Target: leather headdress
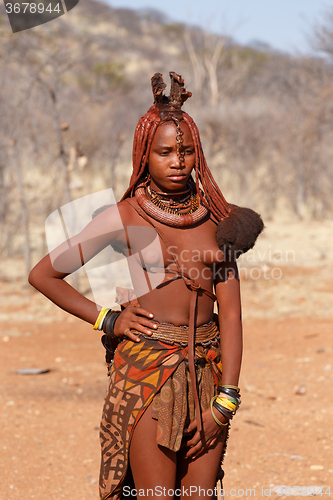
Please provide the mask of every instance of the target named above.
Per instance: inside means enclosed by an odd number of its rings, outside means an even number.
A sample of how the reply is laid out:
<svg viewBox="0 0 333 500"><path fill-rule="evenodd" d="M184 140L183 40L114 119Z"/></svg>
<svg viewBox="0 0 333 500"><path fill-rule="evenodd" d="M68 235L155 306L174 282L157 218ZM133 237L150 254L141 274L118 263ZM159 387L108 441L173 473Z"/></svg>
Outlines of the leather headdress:
<svg viewBox="0 0 333 500"><path fill-rule="evenodd" d="M186 90L183 78L175 72L170 72L169 74L171 81L171 87L169 96L164 95L164 91L167 86L164 81L161 73L155 73L151 79L151 83L154 97L154 102L158 109L160 117L163 121L172 119L172 117L180 119L182 118L181 108L185 101L192 96L192 93Z"/></svg>

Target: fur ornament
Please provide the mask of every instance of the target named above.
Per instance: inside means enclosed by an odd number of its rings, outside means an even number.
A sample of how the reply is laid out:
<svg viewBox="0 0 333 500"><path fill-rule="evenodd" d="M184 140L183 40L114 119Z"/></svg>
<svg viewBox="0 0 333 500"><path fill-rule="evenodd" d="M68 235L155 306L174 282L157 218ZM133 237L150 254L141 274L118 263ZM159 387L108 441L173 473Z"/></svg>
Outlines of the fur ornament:
<svg viewBox="0 0 333 500"><path fill-rule="evenodd" d="M230 204L231 211L227 217L221 220L218 224L216 232L216 237L219 248L225 253L227 251L233 253L235 258L251 249L254 245L257 238L264 228L264 224L259 214L251 209Z"/></svg>

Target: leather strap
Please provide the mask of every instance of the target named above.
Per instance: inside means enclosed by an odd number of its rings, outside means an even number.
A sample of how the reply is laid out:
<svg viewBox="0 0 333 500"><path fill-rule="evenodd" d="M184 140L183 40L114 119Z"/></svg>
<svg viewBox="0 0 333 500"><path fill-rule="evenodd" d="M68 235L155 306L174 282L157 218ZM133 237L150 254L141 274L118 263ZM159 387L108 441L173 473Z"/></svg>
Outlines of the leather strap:
<svg viewBox="0 0 333 500"><path fill-rule="evenodd" d="M165 268L152 267L150 271L155 272L173 273L173 278L164 283L168 283L178 279L183 279L185 284L192 292L190 302L188 337L188 362L191 381L192 383L195 407L195 413L197 428L201 436L202 441L204 441L200 403L198 393L194 359L195 355L195 316L197 305L197 299L199 291L210 297L213 301L217 300L215 294L204 288L188 274L182 271L177 258L174 253L172 253L173 259L177 269L177 274L175 277L175 271ZM137 205L133 198L127 198L123 201L127 201L140 216L154 228L165 245L167 249L169 245L167 240L160 230L139 205Z"/></svg>
<svg viewBox="0 0 333 500"><path fill-rule="evenodd" d="M185 283L191 290L196 291L200 291L204 293L208 296L214 301L218 300L217 299L216 295L209 290L204 288L194 279L187 273L183 272L176 257L174 253L172 253L173 260L177 267L178 275L173 279L183 279ZM127 198L123 201L127 201L142 218L151 225L152 225L167 248L171 247L170 246L167 240L161 231L143 210L140 206L135 204L134 198ZM167 273L169 272L175 275L175 271L172 271L166 268L153 267L149 269L153 272L162 272ZM127 243L129 246L129 241L127 238ZM171 278L170 281L174 281ZM126 234L127 236L127 229Z"/></svg>

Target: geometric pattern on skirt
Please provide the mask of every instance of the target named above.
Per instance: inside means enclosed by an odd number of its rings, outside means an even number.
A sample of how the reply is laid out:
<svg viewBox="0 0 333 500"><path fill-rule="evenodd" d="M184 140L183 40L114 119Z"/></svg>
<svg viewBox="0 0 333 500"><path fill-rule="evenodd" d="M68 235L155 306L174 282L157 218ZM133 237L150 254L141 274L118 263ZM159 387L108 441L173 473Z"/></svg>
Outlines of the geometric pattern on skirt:
<svg viewBox="0 0 333 500"><path fill-rule="evenodd" d="M110 498L121 498L122 484L127 472L129 447L133 431L140 418L156 394L187 354L188 348L177 345L170 346L157 341L142 338L139 344L128 339L122 342L117 347L110 375L110 381L105 400L100 430L100 438L102 451L100 477L100 495L103 500Z"/></svg>
<svg viewBox="0 0 333 500"><path fill-rule="evenodd" d="M139 344L127 339L118 344L110 375L110 380L104 404L100 430L101 452L102 451L99 487L101 500L111 499L116 500L122 499L122 489L125 484L135 487L133 483L128 482L131 478L128 462L130 442L135 427L147 407L153 402L153 416L158 422L157 443L176 451L180 448L184 426L194 419L194 402L187 365L188 346L174 345L167 344L141 336ZM218 346L196 347L196 372L201 409L204 412L209 406L211 398L216 392L216 388L221 382L220 347Z"/></svg>

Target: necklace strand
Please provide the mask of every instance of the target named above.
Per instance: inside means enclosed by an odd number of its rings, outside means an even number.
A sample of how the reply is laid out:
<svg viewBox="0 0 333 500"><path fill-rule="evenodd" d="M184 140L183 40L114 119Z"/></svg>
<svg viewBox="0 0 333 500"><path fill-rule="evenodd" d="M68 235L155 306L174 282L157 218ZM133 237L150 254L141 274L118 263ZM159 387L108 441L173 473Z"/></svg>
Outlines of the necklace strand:
<svg viewBox="0 0 333 500"><path fill-rule="evenodd" d="M173 213L182 216L190 214L194 212L198 207L198 203L196 198L191 190L187 191L185 196L178 201L170 200L163 200L160 195L160 194L152 190L150 186L147 186L147 190L150 201L160 209L169 213Z"/></svg>
<svg viewBox="0 0 333 500"><path fill-rule="evenodd" d="M195 225L207 216L208 211L206 207L200 203L198 195L196 193L192 193L193 197L193 202L191 199L191 204L190 213L184 214L175 212L173 209L162 204L161 208L154 203L148 196L146 190L146 184L142 183L135 191L135 197L139 206L150 216L161 223L174 227L187 227Z"/></svg>
<svg viewBox="0 0 333 500"><path fill-rule="evenodd" d="M188 203L183 203L178 206L173 206L165 204L163 202L159 197L152 195L150 199L152 203L160 209L166 212L180 216L188 215L194 213L198 208L198 203L196 198L192 193L188 199ZM181 210L186 210L186 212L181 212Z"/></svg>

